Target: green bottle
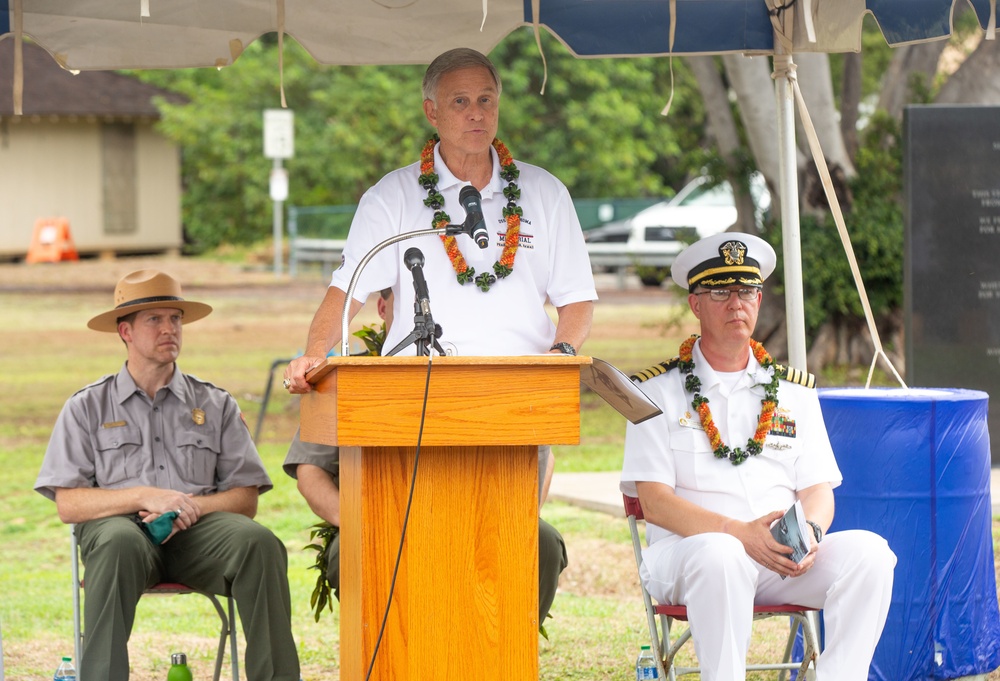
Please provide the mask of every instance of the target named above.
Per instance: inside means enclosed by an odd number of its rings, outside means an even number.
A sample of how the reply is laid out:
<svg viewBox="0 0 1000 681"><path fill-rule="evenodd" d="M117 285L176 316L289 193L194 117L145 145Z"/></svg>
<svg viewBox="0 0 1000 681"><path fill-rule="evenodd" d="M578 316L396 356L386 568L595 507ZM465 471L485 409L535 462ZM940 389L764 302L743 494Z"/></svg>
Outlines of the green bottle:
<svg viewBox="0 0 1000 681"><path fill-rule="evenodd" d="M187 665L185 653L175 653L171 655L171 666L167 675L167 681L192 681L193 677L191 672Z"/></svg>

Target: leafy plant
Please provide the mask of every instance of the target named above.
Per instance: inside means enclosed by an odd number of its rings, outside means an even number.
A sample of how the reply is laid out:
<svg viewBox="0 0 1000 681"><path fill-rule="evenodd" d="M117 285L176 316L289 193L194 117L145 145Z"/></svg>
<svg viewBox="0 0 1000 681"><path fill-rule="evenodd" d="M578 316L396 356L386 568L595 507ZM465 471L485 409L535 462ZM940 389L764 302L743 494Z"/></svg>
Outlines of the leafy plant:
<svg viewBox="0 0 1000 681"><path fill-rule="evenodd" d="M314 620L318 622L324 609L333 610L331 590L326 576L328 567L327 552L331 541L338 536L340 528L324 521L312 526L310 533L311 543L302 548L306 550L313 550L317 552L315 564L308 568L318 570L318 574L316 584L310 599L310 606L314 613Z"/></svg>

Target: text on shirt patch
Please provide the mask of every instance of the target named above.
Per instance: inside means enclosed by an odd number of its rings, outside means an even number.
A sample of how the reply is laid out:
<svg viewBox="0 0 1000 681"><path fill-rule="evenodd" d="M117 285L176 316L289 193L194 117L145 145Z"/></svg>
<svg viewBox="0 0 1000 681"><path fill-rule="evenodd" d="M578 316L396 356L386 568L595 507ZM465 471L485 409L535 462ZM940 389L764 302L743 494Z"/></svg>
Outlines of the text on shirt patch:
<svg viewBox="0 0 1000 681"><path fill-rule="evenodd" d="M792 438L796 437L796 428L794 419L782 414L776 413L773 418L772 422L772 426L768 433L769 435L773 435Z"/></svg>
<svg viewBox="0 0 1000 681"><path fill-rule="evenodd" d="M102 424L102 428L106 429L111 428L123 427L127 425L127 421L116 421L114 422L107 422Z"/></svg>
<svg viewBox="0 0 1000 681"><path fill-rule="evenodd" d="M531 250L533 249L533 235L520 232L519 235L519 240L518 247L521 248ZM497 240L495 246L502 247L505 245L506 235L506 231L499 231L495 233Z"/></svg>

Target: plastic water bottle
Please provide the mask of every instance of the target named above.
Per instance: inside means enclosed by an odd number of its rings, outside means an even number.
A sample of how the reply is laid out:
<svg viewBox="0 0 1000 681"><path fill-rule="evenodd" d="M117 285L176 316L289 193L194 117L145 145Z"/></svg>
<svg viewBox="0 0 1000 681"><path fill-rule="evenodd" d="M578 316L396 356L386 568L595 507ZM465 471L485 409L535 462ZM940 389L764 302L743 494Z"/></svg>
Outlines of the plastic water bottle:
<svg viewBox="0 0 1000 681"><path fill-rule="evenodd" d="M649 679L659 679L659 674L657 664L652 652L650 645L642 645L640 654L637 659L635 667L637 681L641 681Z"/></svg>
<svg viewBox="0 0 1000 681"><path fill-rule="evenodd" d="M76 681L77 675L71 657L62 657L61 662L54 674L53 681Z"/></svg>
<svg viewBox="0 0 1000 681"><path fill-rule="evenodd" d="M192 674L187 665L186 655L183 653L173 653L171 656L171 665L167 675L167 681L192 681Z"/></svg>

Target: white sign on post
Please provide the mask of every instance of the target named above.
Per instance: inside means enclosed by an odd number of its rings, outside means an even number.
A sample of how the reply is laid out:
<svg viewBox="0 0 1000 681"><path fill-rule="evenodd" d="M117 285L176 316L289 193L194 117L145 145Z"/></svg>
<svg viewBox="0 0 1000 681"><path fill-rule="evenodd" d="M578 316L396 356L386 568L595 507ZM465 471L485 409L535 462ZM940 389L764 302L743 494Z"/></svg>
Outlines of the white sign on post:
<svg viewBox="0 0 1000 681"><path fill-rule="evenodd" d="M270 175L269 190L271 199L276 202L285 202L288 198L289 186L287 169L281 168L273 168Z"/></svg>
<svg viewBox="0 0 1000 681"><path fill-rule="evenodd" d="M269 109L264 111L264 122L263 126L264 136L264 157L274 159L285 159L294 157L294 112L287 109Z"/></svg>

